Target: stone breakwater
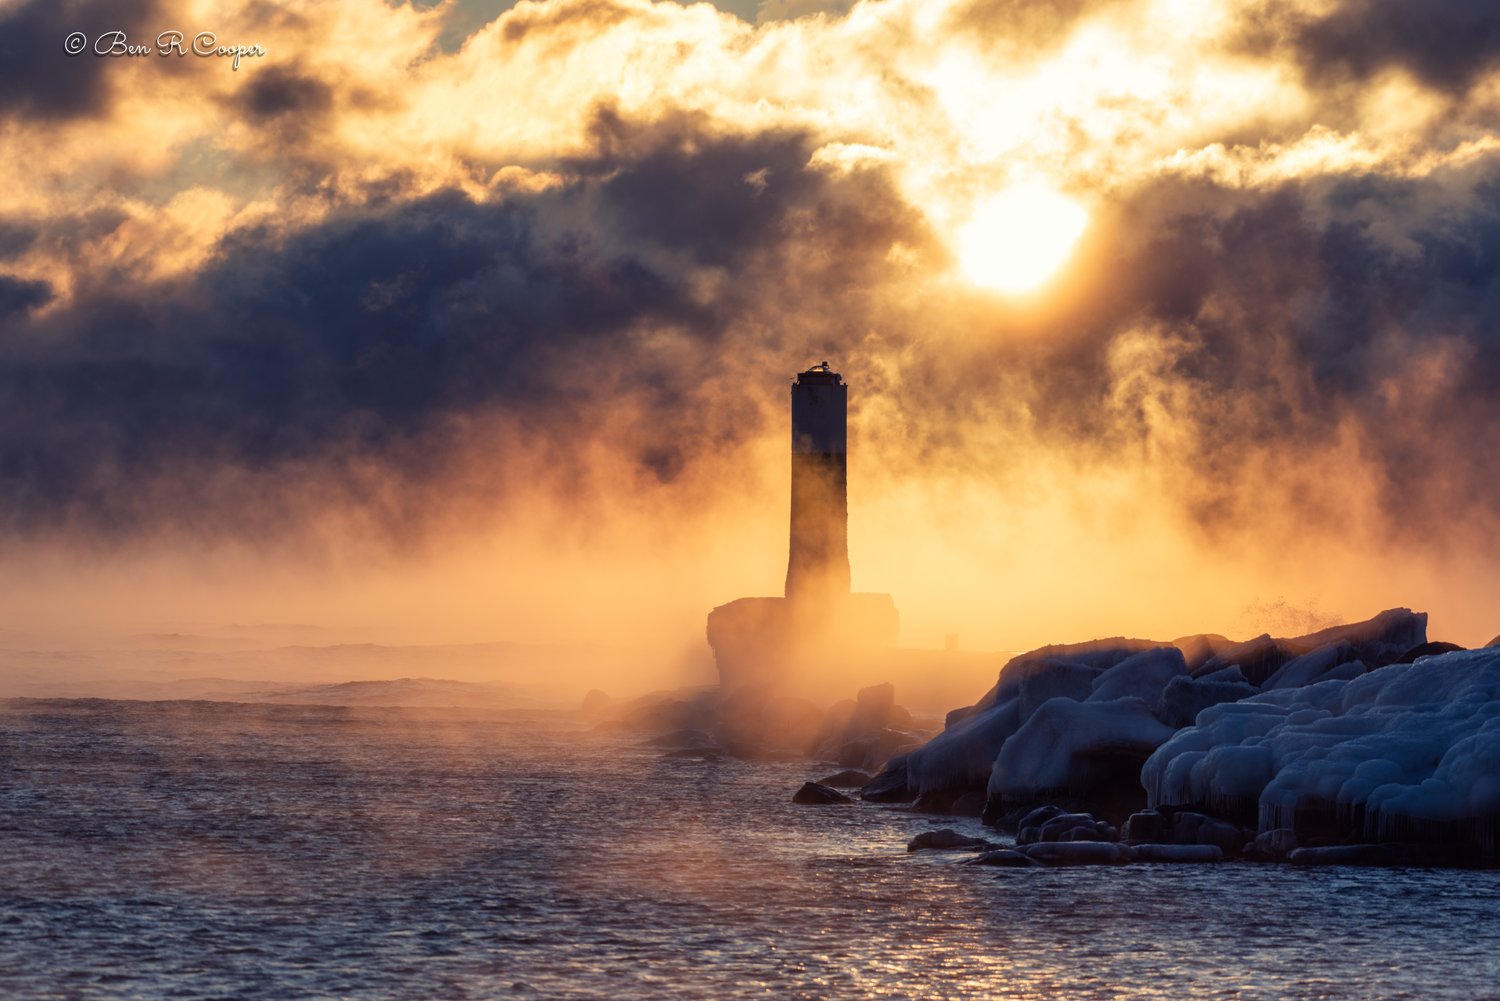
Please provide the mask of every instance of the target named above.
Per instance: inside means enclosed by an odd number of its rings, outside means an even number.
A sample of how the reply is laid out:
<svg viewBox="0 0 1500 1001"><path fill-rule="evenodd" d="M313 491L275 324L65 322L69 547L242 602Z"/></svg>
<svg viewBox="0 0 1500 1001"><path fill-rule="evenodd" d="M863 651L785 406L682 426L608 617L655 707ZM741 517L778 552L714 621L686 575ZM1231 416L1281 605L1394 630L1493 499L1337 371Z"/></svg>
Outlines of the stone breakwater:
<svg viewBox="0 0 1500 1001"><path fill-rule="evenodd" d="M1200 861L1235 858L1303 864L1500 866L1500 646L1468 651L1426 638L1426 614L1396 608L1364 621L1293 638L1261 637L1238 643L1205 634L1164 643L1119 639L1044 648L1017 657L1004 666L995 685L976 704L949 713L943 731L912 752L891 758L861 792L863 800L910 803L918 811L981 816L986 824L1016 836L1014 853L1041 864ZM1016 864L1007 855L986 864Z"/></svg>

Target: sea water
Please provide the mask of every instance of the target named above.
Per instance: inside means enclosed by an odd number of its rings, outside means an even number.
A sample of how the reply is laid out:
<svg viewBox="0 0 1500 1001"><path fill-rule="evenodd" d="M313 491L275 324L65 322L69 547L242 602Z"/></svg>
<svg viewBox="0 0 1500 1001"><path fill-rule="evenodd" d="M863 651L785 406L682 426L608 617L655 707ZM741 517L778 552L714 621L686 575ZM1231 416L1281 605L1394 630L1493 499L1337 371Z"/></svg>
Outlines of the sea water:
<svg viewBox="0 0 1500 1001"><path fill-rule="evenodd" d="M793 806L790 795L817 765L671 758L633 734L603 733L561 714L85 700L0 703L0 996L11 998L1111 998L1500 998L1500 872L1308 868L1245 864L998 870L957 865L966 854L907 853L907 840L937 823L984 835L977 822L923 817L893 806Z"/></svg>

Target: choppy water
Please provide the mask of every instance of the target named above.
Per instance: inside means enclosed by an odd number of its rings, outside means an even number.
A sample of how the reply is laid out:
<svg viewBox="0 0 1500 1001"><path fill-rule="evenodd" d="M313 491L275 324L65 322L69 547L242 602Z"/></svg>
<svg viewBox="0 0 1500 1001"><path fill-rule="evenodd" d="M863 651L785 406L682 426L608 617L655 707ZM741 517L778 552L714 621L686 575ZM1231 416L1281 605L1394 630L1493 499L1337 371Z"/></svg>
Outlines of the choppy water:
<svg viewBox="0 0 1500 1001"><path fill-rule="evenodd" d="M1073 998L1500 998L1500 872L1282 868L1246 864L992 871L956 865L958 856L906 855L905 840L933 822L889 807L794 807L789 795L811 771L800 765L669 759L629 737L601 737L570 721L431 711L92 701L0 704L0 994L6 997L709 998L772 997Z"/></svg>

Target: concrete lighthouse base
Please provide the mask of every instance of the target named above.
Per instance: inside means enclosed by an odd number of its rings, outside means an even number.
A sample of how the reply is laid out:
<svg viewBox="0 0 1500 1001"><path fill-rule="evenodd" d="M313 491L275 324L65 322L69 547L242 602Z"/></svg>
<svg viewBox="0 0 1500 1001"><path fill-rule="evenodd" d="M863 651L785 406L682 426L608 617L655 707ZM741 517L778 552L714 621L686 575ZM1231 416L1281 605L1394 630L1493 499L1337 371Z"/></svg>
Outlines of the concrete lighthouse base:
<svg viewBox="0 0 1500 1001"><path fill-rule="evenodd" d="M893 599L889 594L856 593L819 597L815 602L770 596L742 598L714 608L707 618L707 639L714 652L722 689L727 693L746 688L764 688L815 699L846 693L852 680L867 679L873 654L895 648L900 620Z"/></svg>

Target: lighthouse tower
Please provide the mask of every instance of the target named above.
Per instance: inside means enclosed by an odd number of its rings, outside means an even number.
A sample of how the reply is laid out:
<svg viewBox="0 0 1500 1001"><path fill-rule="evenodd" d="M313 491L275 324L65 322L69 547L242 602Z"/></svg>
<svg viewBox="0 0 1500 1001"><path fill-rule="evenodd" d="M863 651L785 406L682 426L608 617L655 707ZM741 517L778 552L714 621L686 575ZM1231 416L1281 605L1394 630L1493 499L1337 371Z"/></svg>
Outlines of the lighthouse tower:
<svg viewBox="0 0 1500 1001"><path fill-rule="evenodd" d="M799 374L791 388L791 491L789 557L785 588L786 598L798 601L825 601L849 594L851 574L847 540L847 387L826 361Z"/></svg>
<svg viewBox="0 0 1500 1001"><path fill-rule="evenodd" d="M724 691L767 689L819 699L846 695L848 686L895 647L900 619L890 594L851 593L851 571L847 533L847 386L826 361L798 374L791 387L791 485L789 551L784 597L743 597L715 607L707 616L706 631Z"/></svg>

